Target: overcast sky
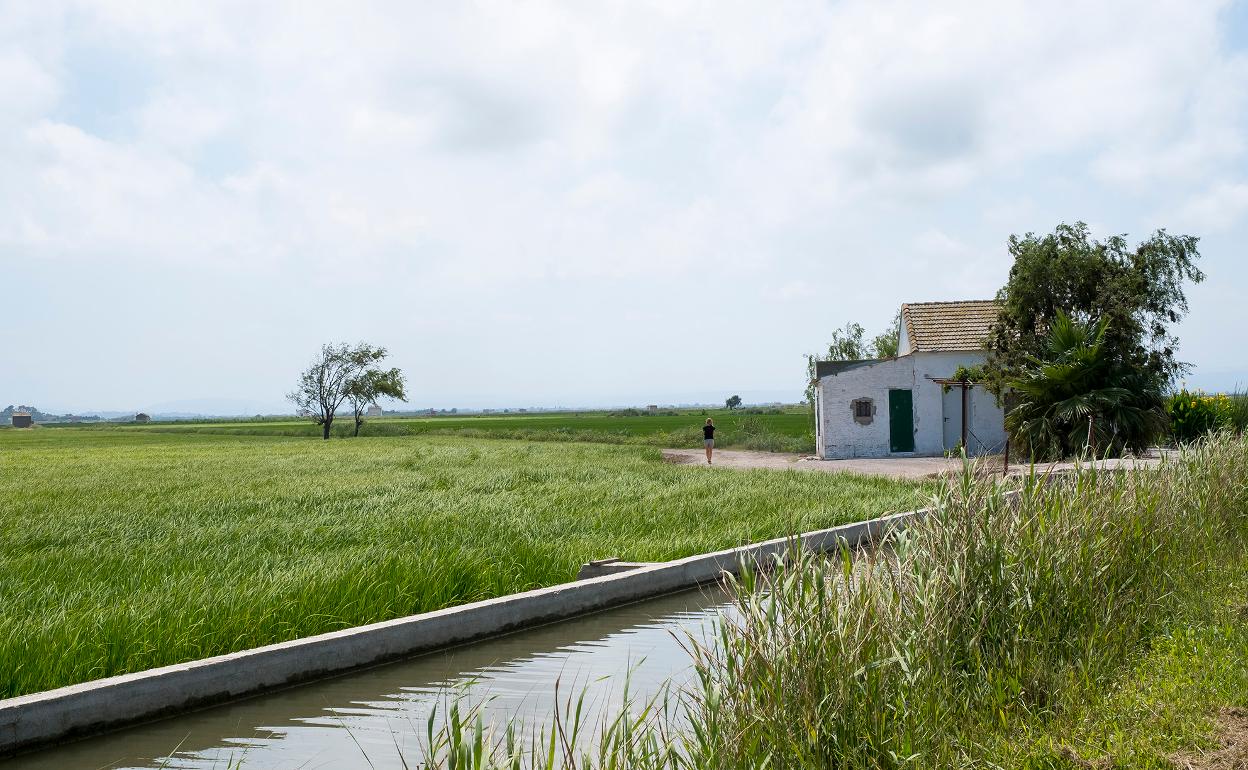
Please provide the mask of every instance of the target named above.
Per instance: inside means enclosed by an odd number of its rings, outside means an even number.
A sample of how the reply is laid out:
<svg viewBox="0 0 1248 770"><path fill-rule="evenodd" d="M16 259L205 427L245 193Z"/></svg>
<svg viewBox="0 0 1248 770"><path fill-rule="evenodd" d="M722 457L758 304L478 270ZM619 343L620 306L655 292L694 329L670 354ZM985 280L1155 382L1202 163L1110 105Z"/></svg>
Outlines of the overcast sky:
<svg viewBox="0 0 1248 770"><path fill-rule="evenodd" d="M321 342L366 340L389 347L419 406L662 403L730 395L796 398L802 389L803 354L825 345L832 330L853 319L878 332L903 302L991 297L1008 274L1007 236L1085 219L1099 237L1121 232L1138 241L1159 227L1200 236L1207 283L1188 291L1193 311L1181 330L1181 357L1197 366L1191 382L1213 388L1248 382L1242 333L1248 277L1248 7L1228 2L810 2L316 3L0 2L0 403L30 403L48 410L179 408L248 412L275 410Z"/></svg>

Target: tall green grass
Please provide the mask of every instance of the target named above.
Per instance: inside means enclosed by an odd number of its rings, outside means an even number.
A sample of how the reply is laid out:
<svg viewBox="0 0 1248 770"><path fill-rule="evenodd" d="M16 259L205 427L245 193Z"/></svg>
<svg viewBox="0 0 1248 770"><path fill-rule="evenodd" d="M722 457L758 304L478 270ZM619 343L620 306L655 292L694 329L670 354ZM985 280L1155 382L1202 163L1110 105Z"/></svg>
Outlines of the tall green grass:
<svg viewBox="0 0 1248 770"><path fill-rule="evenodd" d="M532 441L579 442L682 448L702 447L702 424L708 416L716 421L718 446L809 454L814 450L814 437L804 412L773 410L692 410L685 413L646 414L642 413L570 413L498 416L494 415L415 418L387 418L367 420L361 428L361 437L429 435ZM120 426L97 424L63 428L86 430L94 429L211 434L303 437L320 436L321 428L306 420L193 421ZM331 432L336 439L350 437L354 429L351 419L337 418Z"/></svg>
<svg viewBox="0 0 1248 770"><path fill-rule="evenodd" d="M922 487L892 480L787 471L742 472L665 464L656 448L423 437L369 438L329 442L298 438L67 428L0 432L0 698L338 629L571 580L582 562L611 555L634 560L665 560L916 507Z"/></svg>
<svg viewBox="0 0 1248 770"><path fill-rule="evenodd" d="M516 726L507 726L512 743L482 741L470 756L486 765L512 767L759 768L1081 767L1084 760L1072 749L1032 739L1097 700L1125 675L1211 613L1205 594L1226 595L1225 575L1243 575L1248 516L1248 440L1224 435L1199 444L1159 470L1109 473L1087 469L1070 478L1030 479L1013 499L1000 482L966 476L940 493L930 517L887 541L874 557L854 563L848 554L829 560L795 554L772 575L748 575L737 585L737 618L723 622L715 644L690 640L700 683L674 707L662 697L604 724L579 746L566 744L567 728L539 737L538 746L515 744ZM451 766L452 724L430 759L435 766ZM1219 653L1242 671L1248 667L1248 649L1222 645ZM1231 671L1224 681L1245 681Z"/></svg>

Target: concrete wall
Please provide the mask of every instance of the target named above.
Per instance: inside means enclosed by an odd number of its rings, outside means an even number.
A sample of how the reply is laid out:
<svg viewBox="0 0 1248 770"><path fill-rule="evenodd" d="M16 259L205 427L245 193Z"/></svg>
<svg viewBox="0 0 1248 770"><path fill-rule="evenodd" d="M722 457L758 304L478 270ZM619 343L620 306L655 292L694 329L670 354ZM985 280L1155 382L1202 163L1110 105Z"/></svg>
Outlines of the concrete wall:
<svg viewBox="0 0 1248 770"><path fill-rule="evenodd" d="M841 543L860 546L925 513L915 511L808 533L795 539L783 538L649 566L619 574L575 582L187 663L119 676L0 701L0 757L70 738L107 730L369 665L448 647L684 589L720 579L725 572L737 574L745 564L771 564L796 544L813 551L833 550Z"/></svg>
<svg viewBox="0 0 1248 770"><path fill-rule="evenodd" d="M950 378L959 366L973 367L986 361L986 352L934 352L912 354L884 360L821 378L816 388L818 426L816 432L817 454L824 459L846 459L858 457L886 457L891 455L888 410L888 391L892 389L912 390L915 445L913 455L940 456L947 448L946 417L961 424L960 399L955 414L949 414L943 386L933 380ZM981 440L982 446L971 445L971 451L999 451L1004 444L1003 414L991 395L977 387L971 395L971 429ZM872 398L876 408L872 423L864 426L853 420L852 401L861 398Z"/></svg>

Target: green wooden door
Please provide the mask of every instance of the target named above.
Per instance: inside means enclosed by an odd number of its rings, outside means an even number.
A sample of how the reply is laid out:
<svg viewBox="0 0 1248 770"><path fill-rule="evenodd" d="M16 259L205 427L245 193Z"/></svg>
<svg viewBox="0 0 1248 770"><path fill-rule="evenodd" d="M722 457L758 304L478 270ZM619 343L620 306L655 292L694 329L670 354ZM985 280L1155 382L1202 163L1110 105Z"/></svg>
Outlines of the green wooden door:
<svg viewBox="0 0 1248 770"><path fill-rule="evenodd" d="M889 401L890 452L914 452L914 436L912 390L889 390Z"/></svg>

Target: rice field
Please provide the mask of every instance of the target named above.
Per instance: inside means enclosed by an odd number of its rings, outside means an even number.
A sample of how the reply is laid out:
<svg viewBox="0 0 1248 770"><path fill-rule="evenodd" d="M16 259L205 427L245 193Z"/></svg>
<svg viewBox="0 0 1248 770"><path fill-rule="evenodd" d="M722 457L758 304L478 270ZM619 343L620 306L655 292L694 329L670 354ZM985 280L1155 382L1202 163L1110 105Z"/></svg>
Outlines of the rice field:
<svg viewBox="0 0 1248 770"><path fill-rule="evenodd" d="M430 435L539 441L583 442L693 448L702 446L701 426L708 417L716 421L718 445L770 451L811 452L815 449L809 407L798 406L779 409L730 411L723 409L661 410L655 414L627 410L616 412L570 412L527 414L442 415L423 417L387 417L366 420L361 430L361 437ZM194 421L121 425L105 423L65 427L75 429L133 430L163 432L318 437L322 429L308 420L262 418L249 420ZM349 416L338 417L333 424L333 434L341 439L352 435L355 426Z"/></svg>
<svg viewBox="0 0 1248 770"><path fill-rule="evenodd" d="M654 447L417 436L370 437L328 442L307 438L121 429L0 430L0 698L387 619L570 580L582 562L611 555L634 560L663 560L917 507L932 490L893 480L786 471L743 472L665 464Z"/></svg>

